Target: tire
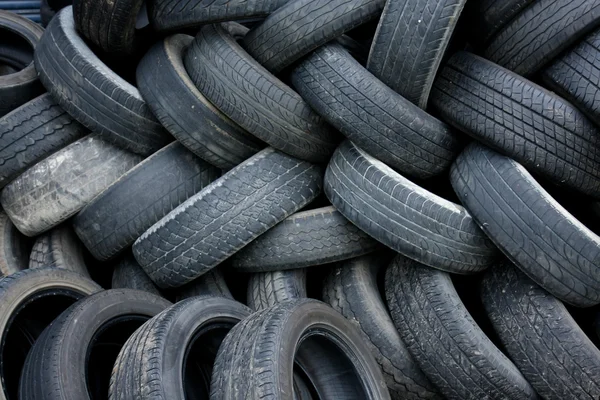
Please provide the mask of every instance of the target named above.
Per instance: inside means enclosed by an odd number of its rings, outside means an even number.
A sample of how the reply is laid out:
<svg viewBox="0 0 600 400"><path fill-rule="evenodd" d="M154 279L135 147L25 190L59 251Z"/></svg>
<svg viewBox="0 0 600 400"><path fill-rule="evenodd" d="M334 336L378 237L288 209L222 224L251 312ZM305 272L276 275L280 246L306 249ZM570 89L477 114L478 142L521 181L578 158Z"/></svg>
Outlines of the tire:
<svg viewBox="0 0 600 400"><path fill-rule="evenodd" d="M481 36L478 40L483 43L488 41L495 33L507 24L522 11L536 0L480 0L476 12L480 19L478 32Z"/></svg>
<svg viewBox="0 0 600 400"><path fill-rule="evenodd" d="M600 270L596 262L600 254L600 238L577 220L549 195L521 165L506 157L478 145L470 145L457 159L451 171L451 183L459 198L484 231L505 255L538 284L563 301L581 307L588 307L600 303Z"/></svg>
<svg viewBox="0 0 600 400"><path fill-rule="evenodd" d="M277 271L307 267L340 261L369 253L379 248L379 243L355 226L332 207L325 207L293 214L234 255L231 260L231 266L246 272L254 272Z"/></svg>
<svg viewBox="0 0 600 400"><path fill-rule="evenodd" d="M0 63L5 63L20 70L16 73L5 75L0 75L0 117L1 117L30 100L43 93L43 89L38 79L35 68L31 60L31 56L36 48L44 31L39 25L23 17L7 11L0 10L0 45ZM17 43L22 44L20 48ZM27 62L26 66L23 61Z"/></svg>
<svg viewBox="0 0 600 400"><path fill-rule="evenodd" d="M429 95L437 72L460 15L467 0L392 0L386 2L371 48L367 68L376 77L404 98L422 109L426 109Z"/></svg>
<svg viewBox="0 0 600 400"><path fill-rule="evenodd" d="M278 73L291 64L319 47L352 29L379 16L385 4L385 0L294 0L279 8L265 19L262 23L250 30L242 41L244 47L250 55L272 73Z"/></svg>
<svg viewBox="0 0 600 400"><path fill-rule="evenodd" d="M40 5L40 14L41 24L45 29L56 14L56 10L53 10L48 4L48 0L41 0Z"/></svg>
<svg viewBox="0 0 600 400"><path fill-rule="evenodd" d="M157 296L164 296L135 260L131 254L126 254L116 265L113 271L111 289L129 289L147 292Z"/></svg>
<svg viewBox="0 0 600 400"><path fill-rule="evenodd" d="M385 284L386 295L392 319L404 343L421 369L446 398L451 399L484 398L521 399L538 399L534 390L508 358L494 345L477 325L461 301L447 273L426 267L401 256L397 256L386 271Z"/></svg>
<svg viewBox="0 0 600 400"><path fill-rule="evenodd" d="M46 327L68 307L83 297L102 290L96 283L74 272L55 268L43 268L31 270L25 270L4 278L0 280L0 306L3 311L0 315L0 330L2 337L2 349L0 367L0 400L18 399L19 380L27 355L34 342Z"/></svg>
<svg viewBox="0 0 600 400"><path fill-rule="evenodd" d="M482 299L488 315L505 349L519 369L541 397L545 399L571 399L598 398L600 394L600 351L579 327L564 305L529 279L508 262L491 269L484 279L481 290Z"/></svg>
<svg viewBox="0 0 600 400"><path fill-rule="evenodd" d="M220 268L214 268L212 269L195 280L177 289L176 294L176 301L178 302L191 297L203 296L222 297L234 300L233 296L230 291L225 280L222 272Z"/></svg>
<svg viewBox="0 0 600 400"><path fill-rule="evenodd" d="M484 57L522 76L532 75L567 48L600 24L600 0L536 0L533 4L521 12L509 23L497 33L488 45Z"/></svg>
<svg viewBox="0 0 600 400"><path fill-rule="evenodd" d="M0 194L0 203L17 228L27 236L35 236L48 230L75 214L98 194L141 160L139 156L127 152L99 139L97 135L91 134L75 142L38 163L5 187Z"/></svg>
<svg viewBox="0 0 600 400"><path fill-rule="evenodd" d="M83 246L75 234L71 226L67 224L63 224L38 237L34 243L29 260L29 269L42 268L46 267L67 269L89 278L88 270L84 258Z"/></svg>
<svg viewBox="0 0 600 400"><path fill-rule="evenodd" d="M496 249L464 208L422 189L381 162L372 157L350 142L346 141L335 152L327 168L325 176L325 193L335 208L351 222L371 236L392 249L408 257L432 267L455 273L466 274L482 271L493 263L498 254Z"/></svg>
<svg viewBox="0 0 600 400"><path fill-rule="evenodd" d="M216 266L294 212L306 205L321 193L322 171L320 167L295 159L268 147L238 166L185 202L153 226L133 244L134 256L153 281L161 288L171 288L180 286L193 280Z"/></svg>
<svg viewBox="0 0 600 400"><path fill-rule="evenodd" d="M585 116L569 103L529 81L488 61L468 53L460 53L453 56L439 75L432 93L431 103L446 121L480 141L520 162L527 168L559 184L595 197L600 197L600 132Z"/></svg>
<svg viewBox="0 0 600 400"><path fill-rule="evenodd" d="M198 88L216 107L246 130L275 148L298 158L313 162L326 162L334 150L338 142L338 135L302 99L299 95L267 71L248 55L222 26L211 25L203 28L198 34L190 46L184 58L184 64L192 80Z"/></svg>
<svg viewBox="0 0 600 400"><path fill-rule="evenodd" d="M253 314L237 325L229 332L219 349L212 374L211 391L212 397L225 400L259 398L261 393L270 393L273 400L288 399L293 391L293 373L290 367L295 363L321 398L341 400L357 399L390 399L381 373L357 329L337 312L317 300L297 299L279 304Z"/></svg>
<svg viewBox="0 0 600 400"><path fill-rule="evenodd" d="M117 400L170 398L183 399L191 395L198 399L208 399L210 391L209 379L218 348L226 333L237 323L252 313L248 308L235 301L219 297L197 297L182 301L169 308L146 323L129 339L121 351L115 365L110 387L110 399ZM152 352L146 351L149 345L153 348ZM189 379L194 375L197 379ZM175 348L172 343L178 343Z"/></svg>
<svg viewBox="0 0 600 400"><path fill-rule="evenodd" d="M303 298L307 298L306 279L306 269L295 269L288 271L280 271L256 273L251 275L248 283L247 300L247 304L252 310L259 311L270 307L276 304L293 299Z"/></svg>
<svg viewBox="0 0 600 400"><path fill-rule="evenodd" d="M193 84L183 65L183 55L193 38L186 35L173 35L154 45L146 54L137 67L137 81L141 94L156 117L176 139L199 157L221 169L229 170L262 149L264 145L213 106Z"/></svg>
<svg viewBox="0 0 600 400"><path fill-rule="evenodd" d="M42 83L62 108L90 130L101 135L105 139L135 153L147 156L169 143L172 139L154 117L137 89L108 68L92 51L77 34L74 27L72 7L66 7L51 22L35 54L35 65Z"/></svg>
<svg viewBox="0 0 600 400"><path fill-rule="evenodd" d="M73 400L90 399L100 397L107 398L111 373L119 352L129 337L144 323L171 305L167 300L149 293L126 289L102 291L77 302L60 315L43 333L30 351L21 377L19 396L20 400Z"/></svg>
<svg viewBox="0 0 600 400"><path fill-rule="evenodd" d="M377 278L382 262L381 258L377 256L366 256L353 259L333 268L323 283L323 300L349 320L362 332L366 343L382 371L392 399L440 399L437 389L432 385L415 363L395 328L379 292Z"/></svg>
<svg viewBox="0 0 600 400"><path fill-rule="evenodd" d="M447 169L461 147L459 141L445 124L421 110L396 93L372 75L354 59L339 45L330 44L319 48L298 65L292 74L292 83L301 96L326 120L356 144L393 168L418 178L427 178L441 173Z"/></svg>
<svg viewBox="0 0 600 400"><path fill-rule="evenodd" d="M219 170L199 159L179 143L175 141L154 154L127 172L97 196L86 207L81 210L73 220L75 231L92 255L99 260L108 260L132 245L139 236L180 204L201 190L221 175Z"/></svg>
<svg viewBox="0 0 600 400"><path fill-rule="evenodd" d="M5 212L0 211L0 278L11 275L27 268L28 264L28 258L30 245L29 240L18 231Z"/></svg>
<svg viewBox="0 0 600 400"><path fill-rule="evenodd" d="M55 102L49 94L45 94L26 103L0 119L0 189L16 178L23 172L48 156L89 133L85 128L73 119Z"/></svg>

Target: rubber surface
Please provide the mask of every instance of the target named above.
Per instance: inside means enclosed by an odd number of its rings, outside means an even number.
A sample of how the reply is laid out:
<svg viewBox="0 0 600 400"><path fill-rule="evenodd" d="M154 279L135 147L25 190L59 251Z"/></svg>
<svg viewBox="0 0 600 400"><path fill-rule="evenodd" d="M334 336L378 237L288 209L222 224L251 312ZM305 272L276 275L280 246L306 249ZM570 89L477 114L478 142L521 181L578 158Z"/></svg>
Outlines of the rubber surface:
<svg viewBox="0 0 600 400"><path fill-rule="evenodd" d="M28 261L30 245L29 240L19 232L4 211L0 211L0 276L2 277L10 275L25 269L28 267Z"/></svg>
<svg viewBox="0 0 600 400"><path fill-rule="evenodd" d="M159 296L163 295L146 274L133 257L133 255L128 252L115 266L112 276L111 287L113 289L132 289L147 292Z"/></svg>
<svg viewBox="0 0 600 400"><path fill-rule="evenodd" d="M50 267L70 270L89 278L88 270L85 262L83 248L82 244L69 224L63 224L37 237L34 243L29 260L29 269Z"/></svg>
<svg viewBox="0 0 600 400"><path fill-rule="evenodd" d="M306 282L306 269L301 268L288 271L280 271L256 273L251 275L248 283L247 300L247 304L252 310L257 311L268 308L276 304L289 300L307 297Z"/></svg>
<svg viewBox="0 0 600 400"><path fill-rule="evenodd" d="M221 268L217 267L218 268L213 268L195 280L183 286L176 289L176 301L178 302L184 299L199 296L203 296L222 297L234 300L225 280Z"/></svg>
<svg viewBox="0 0 600 400"><path fill-rule="evenodd" d="M535 0L480 0L477 5L476 11L480 18L478 31L482 36L479 40L484 43L491 38L497 31L508 23Z"/></svg>

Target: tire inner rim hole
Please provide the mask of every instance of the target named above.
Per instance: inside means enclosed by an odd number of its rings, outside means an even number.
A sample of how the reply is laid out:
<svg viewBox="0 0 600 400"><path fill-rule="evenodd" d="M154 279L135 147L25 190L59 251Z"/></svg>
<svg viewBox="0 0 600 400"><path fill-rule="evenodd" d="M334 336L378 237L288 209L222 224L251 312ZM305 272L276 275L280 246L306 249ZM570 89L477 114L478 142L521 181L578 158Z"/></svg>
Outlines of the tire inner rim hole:
<svg viewBox="0 0 600 400"><path fill-rule="evenodd" d="M146 1L143 1L140 9L137 16L135 28L139 30L144 28L148 26L149 24L149 18L147 6Z"/></svg>
<svg viewBox="0 0 600 400"><path fill-rule="evenodd" d="M7 29L0 27L0 71L3 69L3 65L10 67L13 70L20 71L33 62L34 49L30 42L24 37L19 34ZM0 76L7 74L0 72Z"/></svg>

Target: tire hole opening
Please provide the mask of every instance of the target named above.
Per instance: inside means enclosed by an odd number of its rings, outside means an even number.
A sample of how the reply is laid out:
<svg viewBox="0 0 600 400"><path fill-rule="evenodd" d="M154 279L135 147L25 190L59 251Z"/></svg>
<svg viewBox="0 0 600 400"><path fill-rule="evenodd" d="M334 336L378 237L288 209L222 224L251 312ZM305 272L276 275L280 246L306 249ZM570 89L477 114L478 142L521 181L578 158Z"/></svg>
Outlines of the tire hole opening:
<svg viewBox="0 0 600 400"><path fill-rule="evenodd" d="M10 30L4 29L0 27L0 64L3 64L17 71L20 71L33 62L33 57L34 51L33 47L26 38Z"/></svg>

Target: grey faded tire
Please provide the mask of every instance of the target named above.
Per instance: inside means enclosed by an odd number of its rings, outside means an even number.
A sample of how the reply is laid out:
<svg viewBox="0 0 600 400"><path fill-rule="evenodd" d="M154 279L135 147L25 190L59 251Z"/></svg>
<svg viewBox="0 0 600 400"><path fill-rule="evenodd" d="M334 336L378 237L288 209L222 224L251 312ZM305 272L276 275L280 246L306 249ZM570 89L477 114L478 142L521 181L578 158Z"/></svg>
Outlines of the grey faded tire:
<svg viewBox="0 0 600 400"><path fill-rule="evenodd" d="M320 194L322 186L322 169L318 166L291 157L268 147L233 169L175 209L141 236L133 245L134 256L155 283L162 288L177 287L189 282L207 272L312 200Z"/></svg>
<svg viewBox="0 0 600 400"><path fill-rule="evenodd" d="M377 283L377 276L386 260L376 255L370 255L346 261L333 268L323 283L323 300L354 324L363 334L367 345L381 369L392 399L440 399L441 397L435 388L419 368L406 348L391 319L379 291Z"/></svg>
<svg viewBox="0 0 600 400"><path fill-rule="evenodd" d="M137 71L137 83L141 94L156 117L176 139L202 159L224 170L231 169L263 148L263 144L222 113L206 99L194 85L183 65L183 55L193 39L190 35L175 35L166 38L153 46L138 64Z"/></svg>
<svg viewBox="0 0 600 400"><path fill-rule="evenodd" d="M325 193L335 208L351 222L377 240L396 251L427 265L454 273L467 274L481 271L488 267L497 256L497 250L476 224L468 212L462 207L433 194L418 186L350 142L346 141L335 152L327 168L325 179Z"/></svg>
<svg viewBox="0 0 600 400"><path fill-rule="evenodd" d="M536 0L497 32L488 44L484 54L486 58L513 71L519 75L528 76L533 74L579 39L600 25L600 0Z"/></svg>
<svg viewBox="0 0 600 400"><path fill-rule="evenodd" d="M565 100L520 76L470 53L463 52L454 55L440 73L434 87L430 104L439 111L443 119L487 145L511 157L529 169L559 184L592 196L600 197L600 131L577 109Z"/></svg>
<svg viewBox="0 0 600 400"><path fill-rule="evenodd" d="M178 142L174 142L161 149L128 171L98 195L77 214L73 220L73 225L78 236L96 259L107 260L129 247L148 229L180 204L197 193L221 175L220 171L197 157Z"/></svg>
<svg viewBox="0 0 600 400"><path fill-rule="evenodd" d="M253 310L258 311L288 300L307 297L306 288L306 269L301 268L288 271L279 271L255 273L251 275L248 283L247 298L247 305Z"/></svg>
<svg viewBox="0 0 600 400"><path fill-rule="evenodd" d="M482 36L478 40L483 43L490 39L496 32L508 23L535 0L480 0L477 4L475 11L480 18L477 32Z"/></svg>
<svg viewBox="0 0 600 400"><path fill-rule="evenodd" d="M156 119L142 98L137 88L124 80L106 66L85 43L75 30L72 7L67 7L60 11L49 25L35 53L35 66L43 85L59 104L64 109L83 125L104 138L128 150L144 155L149 155L173 140Z"/></svg>
<svg viewBox="0 0 600 400"><path fill-rule="evenodd" d="M397 256L387 269L385 279L385 291L392 319L405 345L421 369L447 399L493 398L512 399L538 399L535 391L511 361L495 346L474 321L457 294L449 275L445 272L429 268L401 256Z"/></svg>
<svg viewBox="0 0 600 400"><path fill-rule="evenodd" d="M143 399L156 400L169 398L176 399L192 398L201 399L208 399L211 388L209 387L211 370L220 344L227 333L236 323L250 315L251 310L239 303L232 300L218 297L197 297L179 302L161 313L140 327L128 341L120 352L111 378L110 399L117 400ZM175 348L172 343L178 343ZM152 351L146 351L151 347Z"/></svg>
<svg viewBox="0 0 600 400"><path fill-rule="evenodd" d="M296 299L278 304L253 314L235 326L228 334L219 349L212 374L211 398L226 400L260 398L262 393L269 393L272 400L289 399L293 392L293 364L303 371L319 398L341 400L380 399L391 399L378 366L357 329L341 315L322 302L306 299Z"/></svg>
<svg viewBox="0 0 600 400"><path fill-rule="evenodd" d="M8 216L4 211L0 211L0 277L11 275L27 268L28 264L28 257L30 245L28 240L25 236L21 234L11 221Z"/></svg>
<svg viewBox="0 0 600 400"><path fill-rule="evenodd" d="M231 260L231 265L237 269L250 272L277 271L325 264L359 256L374 251L378 249L378 242L358 228L332 207L330 206L293 214L234 255Z"/></svg>
<svg viewBox="0 0 600 400"><path fill-rule="evenodd" d="M369 55L367 69L385 84L418 107L425 109L433 82L459 17L467 0L388 0L381 16Z"/></svg>
<svg viewBox="0 0 600 400"><path fill-rule="evenodd" d="M116 289L99 292L79 301L63 312L41 335L29 353L20 381L19 400L85 400L99 398L108 398L109 385L114 363L122 347L132 334L144 323L170 306L172 304L161 297L145 292L127 289Z"/></svg>
<svg viewBox="0 0 600 400"><path fill-rule="evenodd" d="M175 290L175 298L177 302L191 297L202 296L225 297L223 298L234 299L225 280L224 275L220 267L213 268L195 280Z"/></svg>
<svg viewBox="0 0 600 400"><path fill-rule="evenodd" d="M484 278L481 290L481 294L487 314L505 349L515 364L538 393L545 399L553 400L568 399L591 399L600 397L600 351L584 333L562 303L537 285L511 264L507 262L490 269Z"/></svg>
<svg viewBox="0 0 600 400"><path fill-rule="evenodd" d="M0 305L3 311L0 317L0 333L1 337L0 358L0 400L14 400L18 399L19 380L27 355L35 341L46 327L66 309L78 300L88 295L102 290L95 282L71 271L54 268L42 268L31 270L25 270L0 280Z"/></svg>
<svg viewBox="0 0 600 400"><path fill-rule="evenodd" d="M98 194L140 161L141 157L116 147L100 139L98 135L92 134L77 141L36 164L4 188L0 194L0 203L17 228L27 236L35 236L48 230L75 214Z"/></svg>
<svg viewBox="0 0 600 400"><path fill-rule="evenodd" d="M117 263L114 268L112 276L111 285L111 289L130 289L142 291L159 296L163 296L161 292L154 284L134 258L132 254L127 253Z"/></svg>
<svg viewBox="0 0 600 400"><path fill-rule="evenodd" d="M459 141L448 126L411 103L388 87L371 74L361 65L339 44L328 44L316 50L296 67L292 74L292 83L301 96L328 122L335 127L356 144L391 167L414 177L426 178L439 174L448 168L460 148Z"/></svg>
<svg viewBox="0 0 600 400"><path fill-rule="evenodd" d="M24 104L0 119L0 188L4 186L14 179L25 170L48 156L89 133L89 131L77 122L65 111L59 105L49 94L44 94Z"/></svg>
<svg viewBox="0 0 600 400"><path fill-rule="evenodd" d="M184 59L184 64L190 77L202 94L226 115L250 133L277 149L298 158L314 162L326 162L339 141L338 134L329 126L309 106L299 95L260 65L242 49L233 36L221 25L210 25L201 29L188 49Z"/></svg>
<svg viewBox="0 0 600 400"><path fill-rule="evenodd" d="M252 57L273 73L277 73L310 52L350 30L379 16L385 4L385 0L295 0L288 3L278 9L270 15L260 24L252 29L244 38L242 42L244 47Z"/></svg>
<svg viewBox="0 0 600 400"><path fill-rule="evenodd" d="M563 301L581 307L593 306L600 303L600 268L597 263L600 253L600 238L575 218L550 196L520 164L485 147L473 144L466 148L452 167L450 179L455 192L483 230L505 255L538 284Z"/></svg>
<svg viewBox="0 0 600 400"><path fill-rule="evenodd" d="M29 269L50 267L66 269L80 274L89 278L88 270L85 262L83 245L75 233L70 225L65 223L37 237L32 248L29 260Z"/></svg>

